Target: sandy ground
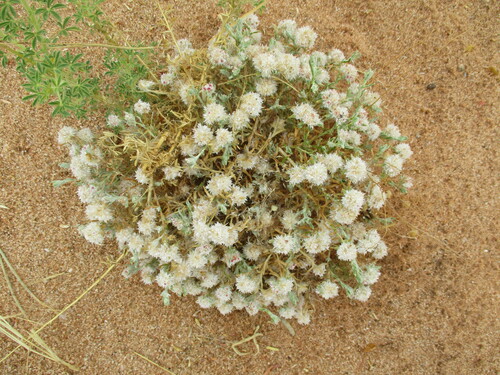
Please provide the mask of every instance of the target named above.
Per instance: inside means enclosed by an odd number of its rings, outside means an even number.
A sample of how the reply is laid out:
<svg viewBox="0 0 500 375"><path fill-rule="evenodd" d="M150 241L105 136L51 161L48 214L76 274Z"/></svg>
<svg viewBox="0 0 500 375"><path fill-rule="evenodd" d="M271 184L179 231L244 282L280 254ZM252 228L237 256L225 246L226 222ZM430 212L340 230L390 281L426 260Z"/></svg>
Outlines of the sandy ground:
<svg viewBox="0 0 500 375"><path fill-rule="evenodd" d="M498 148L499 82L493 71L499 67L497 18L500 4L492 0L463 1L435 0L391 1L271 0L266 14L261 19L266 28L277 19L292 18L314 27L320 35L320 48L336 47L351 53L357 49L364 55L358 66L377 69L377 87L385 102L386 121L395 121L410 138L415 154L408 167L416 185L409 195L395 205L401 223L385 236L392 250L383 263L383 275L368 304L355 303L342 296L331 302L318 302L313 324L303 327L293 323L297 335L291 336L283 326L273 326L266 316L251 317L239 312L224 318L214 311L201 311L191 299L174 299L170 308L163 307L159 287L145 286L137 279L127 281L120 276L122 264L72 308L43 331L42 337L66 360L80 367L82 374L167 374L134 354L138 352L177 374L496 374L500 371L498 307L498 218L499 207ZM66 177L57 164L66 160L64 152L55 141L58 128L76 121L50 118L48 108L32 108L22 101L21 79L12 68L0 69L0 203L10 208L0 210L0 246L35 293L59 310L78 296L108 267L107 260L119 254L113 246L96 247L85 242L73 228L84 216L73 186L54 189L49 181ZM105 10L133 40L157 38L163 30L153 1L143 0L106 1ZM170 1L176 7L174 22L181 37L190 37L198 47L218 28L214 1ZM65 368L20 350L0 365L1 374L67 374ZM258 338L261 353L240 357L233 352L229 343L251 335L258 325L263 336ZM33 319L46 322L53 314L39 309L17 289ZM0 313L4 315L17 312L3 283L0 287ZM1 337L0 357L15 346ZM85 124L97 126L103 122L97 115ZM239 349L255 353L255 348L250 342ZM47 281L44 277L64 273Z"/></svg>

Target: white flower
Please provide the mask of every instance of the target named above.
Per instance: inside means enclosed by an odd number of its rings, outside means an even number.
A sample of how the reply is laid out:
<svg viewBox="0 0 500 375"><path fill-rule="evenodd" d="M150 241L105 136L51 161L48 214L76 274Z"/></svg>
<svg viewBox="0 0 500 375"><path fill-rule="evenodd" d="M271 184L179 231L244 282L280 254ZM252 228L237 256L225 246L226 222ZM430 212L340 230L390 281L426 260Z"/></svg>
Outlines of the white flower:
<svg viewBox="0 0 500 375"><path fill-rule="evenodd" d="M319 162L325 165L328 170L329 173L333 174L339 169L343 166L343 161L342 157L335 153L332 153L324 155L320 154L316 156Z"/></svg>
<svg viewBox="0 0 500 375"><path fill-rule="evenodd" d="M195 250L191 251L188 256L187 259L187 263L189 267L197 269L202 268L206 265L208 261L206 255L200 252Z"/></svg>
<svg viewBox="0 0 500 375"><path fill-rule="evenodd" d="M323 163L319 162L314 164L307 167L306 166L305 173L305 177L308 181L314 185L320 185L324 183L328 178L328 172L327 168Z"/></svg>
<svg viewBox="0 0 500 375"><path fill-rule="evenodd" d="M294 37L297 27L296 23L294 20L286 19L288 20L284 20L280 21L277 27L278 31L284 35L285 36Z"/></svg>
<svg viewBox="0 0 500 375"><path fill-rule="evenodd" d="M279 235L274 237L272 241L273 247L273 251L278 254L289 254L294 253L298 251L300 247L300 245L296 237L289 235Z"/></svg>
<svg viewBox="0 0 500 375"><path fill-rule="evenodd" d="M404 181L403 186L406 189L411 189L409 188L413 187L413 179L411 177L407 177L406 175L405 179L405 183Z"/></svg>
<svg viewBox="0 0 500 375"><path fill-rule="evenodd" d="M364 202L364 193L358 190L354 189L351 189L346 192L342 198L342 204L345 208L354 212L359 212Z"/></svg>
<svg viewBox="0 0 500 375"><path fill-rule="evenodd" d="M402 170L403 166L404 159L400 156L397 154L393 154L386 157L384 162L383 169L386 174L391 177L394 177L400 174Z"/></svg>
<svg viewBox="0 0 500 375"><path fill-rule="evenodd" d="M217 274L213 273L208 273L206 274L205 274L201 283L201 286L207 288L211 288L215 286L219 283L219 277Z"/></svg>
<svg viewBox="0 0 500 375"><path fill-rule="evenodd" d="M346 122L349 116L349 111L347 107L340 105L330 110L332 115L338 123L342 124Z"/></svg>
<svg viewBox="0 0 500 375"><path fill-rule="evenodd" d="M274 54L265 52L267 53L260 53L253 57L252 61L255 68L258 72L260 72L263 77L270 77L276 69L276 59Z"/></svg>
<svg viewBox="0 0 500 375"><path fill-rule="evenodd" d="M82 203L87 203L87 204L95 202L98 196L98 192L97 188L93 185L88 184L90 185L84 184L86 185L80 185L78 188L77 193L79 198Z"/></svg>
<svg viewBox="0 0 500 375"><path fill-rule="evenodd" d="M95 220L103 222L108 222L112 220L113 219L113 215L111 209L106 205L102 203L94 203L96 204L91 204L86 207L86 215L89 220Z"/></svg>
<svg viewBox="0 0 500 375"><path fill-rule="evenodd" d="M205 125L199 124L194 128L193 135L194 141L197 145L202 146L208 145L209 144L213 141L214 137L212 129Z"/></svg>
<svg viewBox="0 0 500 375"><path fill-rule="evenodd" d="M107 125L111 127L116 127L120 125L121 124L121 120L120 119L117 115L113 114L110 114L107 118Z"/></svg>
<svg viewBox="0 0 500 375"><path fill-rule="evenodd" d="M181 83L178 87L178 92L181 99L183 103L187 106L188 106L194 103L195 99L195 97L191 91L192 91L192 86L186 83Z"/></svg>
<svg viewBox="0 0 500 375"><path fill-rule="evenodd" d="M219 304L216 306L218 310L222 315L226 315L230 313L234 310L234 306L230 303L221 303L223 304Z"/></svg>
<svg viewBox="0 0 500 375"><path fill-rule="evenodd" d="M300 166L294 166L288 171L289 177L289 181L291 185L295 185L300 183L306 179L306 175L305 168L304 168Z"/></svg>
<svg viewBox="0 0 500 375"><path fill-rule="evenodd" d="M225 109L222 105L215 103L211 103L204 107L204 112L203 116L206 124L211 125L217 122L222 122L226 120L228 116Z"/></svg>
<svg viewBox="0 0 500 375"><path fill-rule="evenodd" d="M81 151L79 157L81 161L88 165L93 167L97 167L99 164L102 158L102 153L100 149L94 146L88 145L84 145L81 149Z"/></svg>
<svg viewBox="0 0 500 375"><path fill-rule="evenodd" d="M145 91L146 92L151 90L155 84L155 82L147 80L139 80L137 85L139 90L141 91Z"/></svg>
<svg viewBox="0 0 500 375"><path fill-rule="evenodd" d="M243 18L243 22L248 25L251 30L256 30L260 22L258 17L254 14L251 14Z"/></svg>
<svg viewBox="0 0 500 375"><path fill-rule="evenodd" d="M238 238L238 231L233 228L220 223L216 223L210 227L209 237L212 242L217 245L223 245L229 247L233 245L237 242Z"/></svg>
<svg viewBox="0 0 500 375"><path fill-rule="evenodd" d="M377 249L378 246L381 241L381 239L379 234L375 229L371 229L373 230L368 231L360 241L358 241L358 252L361 254L365 254L370 253Z"/></svg>
<svg viewBox="0 0 500 375"><path fill-rule="evenodd" d="M133 233L133 228L128 227L130 228L126 228L116 231L115 236L117 242L120 249L122 249L125 244L128 243Z"/></svg>
<svg viewBox="0 0 500 375"><path fill-rule="evenodd" d="M290 278L282 277L278 278L273 278L269 280L269 284L273 292L279 295L286 295L290 292L291 292L294 285L294 280Z"/></svg>
<svg viewBox="0 0 500 375"><path fill-rule="evenodd" d="M320 263L322 264L315 265L313 266L312 271L313 274L319 277L323 277L325 275L326 271L327 264L325 263Z"/></svg>
<svg viewBox="0 0 500 375"><path fill-rule="evenodd" d="M212 65L225 65L229 59L229 55L222 49L218 47L212 46L210 46L208 50L208 56L209 60Z"/></svg>
<svg viewBox="0 0 500 375"><path fill-rule="evenodd" d="M283 53L278 53L276 63L277 70L280 74L284 76L285 79L292 81L296 79L300 75L301 67L301 63L300 59L295 56L291 54Z"/></svg>
<svg viewBox="0 0 500 375"><path fill-rule="evenodd" d="M394 138L400 138L401 136L400 130L399 129L396 125L392 124L388 124L384 131L389 137Z"/></svg>
<svg viewBox="0 0 500 375"><path fill-rule="evenodd" d="M91 171L90 167L87 162L86 164L82 158L78 156L77 157L73 157L70 162L70 169L73 175L79 180L85 180L89 178L90 178L92 172Z"/></svg>
<svg viewBox="0 0 500 375"><path fill-rule="evenodd" d="M261 113L262 109L262 105L263 101L259 94L252 92L245 94L241 97L240 104L240 109L249 115L250 119L256 117Z"/></svg>
<svg viewBox="0 0 500 375"><path fill-rule="evenodd" d="M94 136L92 131L88 128L83 128L79 130L76 135L81 141L87 144L92 142L94 140Z"/></svg>
<svg viewBox="0 0 500 375"><path fill-rule="evenodd" d="M151 220L149 220L143 215L142 219L137 223L138 230L141 234L146 235L151 235L157 228L156 224L155 219Z"/></svg>
<svg viewBox="0 0 500 375"><path fill-rule="evenodd" d="M317 286L316 291L319 295L325 299L330 299L334 297L338 296L339 288L337 284L329 280L325 280Z"/></svg>
<svg viewBox="0 0 500 375"><path fill-rule="evenodd" d="M382 241L380 241L377 246L375 250L373 251L371 255L376 259L381 259L388 255L388 249L386 244Z"/></svg>
<svg viewBox="0 0 500 375"><path fill-rule="evenodd" d="M200 295L196 300L196 301L200 307L205 308L205 309L213 307L215 303L215 301L214 299L210 297L205 295Z"/></svg>
<svg viewBox="0 0 500 375"><path fill-rule="evenodd" d="M359 212L354 211L347 209L344 207L340 207L335 210L332 217L333 219L334 220L341 224L348 225L353 223L357 217L359 213Z"/></svg>
<svg viewBox="0 0 500 375"><path fill-rule="evenodd" d="M80 227L79 231L84 237L87 241L93 244L101 245L104 241L104 235L103 231L99 222L91 222L86 225L82 227Z"/></svg>
<svg viewBox="0 0 500 375"><path fill-rule="evenodd" d="M128 242L128 246L131 252L135 253L139 253L143 247L145 243L144 238L139 234L133 233L135 234L132 234Z"/></svg>
<svg viewBox="0 0 500 375"><path fill-rule="evenodd" d="M243 205L246 201L248 198L248 192L240 187L235 186L232 191L230 197L231 200L234 205L239 206Z"/></svg>
<svg viewBox="0 0 500 375"><path fill-rule="evenodd" d="M287 230L292 230L298 222L299 221L298 214L295 212L291 210L286 210L283 214L281 221L283 225L283 227Z"/></svg>
<svg viewBox="0 0 500 375"><path fill-rule="evenodd" d="M250 119L248 113L241 109L239 109L237 110L231 114L229 121L230 124L236 132L237 131L242 130L248 126Z"/></svg>
<svg viewBox="0 0 500 375"><path fill-rule="evenodd" d="M136 121L135 117L132 113L126 112L124 112L124 121L128 124L126 125L132 126L136 125Z"/></svg>
<svg viewBox="0 0 500 375"><path fill-rule="evenodd" d="M244 247L243 249L243 253L245 257L249 260L255 261L258 259L262 252L262 248L259 246L255 244L251 243L247 243Z"/></svg>
<svg viewBox="0 0 500 375"><path fill-rule="evenodd" d="M146 113L149 113L151 110L150 104L139 99L139 101L134 104L134 109L138 114L142 115Z"/></svg>
<svg viewBox="0 0 500 375"><path fill-rule="evenodd" d="M177 40L177 45L179 54L188 55L186 56L192 55L195 51L192 47L192 46L191 42L187 39L181 39Z"/></svg>
<svg viewBox="0 0 500 375"><path fill-rule="evenodd" d="M352 298L362 302L366 302L369 298L371 294L371 288L367 286L361 286L354 290L354 292Z"/></svg>
<svg viewBox="0 0 500 375"><path fill-rule="evenodd" d="M366 91L363 96L363 101L366 105L380 107L382 103L382 101L379 93L374 92L370 91Z"/></svg>
<svg viewBox="0 0 500 375"><path fill-rule="evenodd" d="M404 143L400 143L402 144L399 144L395 147L395 151L405 160L409 158L413 155L413 152L408 144Z"/></svg>
<svg viewBox="0 0 500 375"><path fill-rule="evenodd" d="M218 288L217 288L214 293L216 297L219 301L226 302L230 301L232 295L232 291L230 286L222 286Z"/></svg>
<svg viewBox="0 0 500 375"><path fill-rule="evenodd" d="M210 231L210 227L205 223L200 220L195 220L193 223L193 238L196 242L200 244L204 244L208 242L210 239L209 240Z"/></svg>
<svg viewBox="0 0 500 375"><path fill-rule="evenodd" d="M328 231L322 230L306 238L303 243L305 250L312 254L316 254L327 250L330 246L332 241Z"/></svg>
<svg viewBox="0 0 500 375"><path fill-rule="evenodd" d="M58 133L58 143L60 144L64 144L69 145L73 143L73 138L77 135L77 131L73 128L68 126L63 126Z"/></svg>
<svg viewBox="0 0 500 375"><path fill-rule="evenodd" d="M328 57L324 52L318 51L314 51L311 55L311 56L314 60L317 66L322 68L323 66L324 68L328 61Z"/></svg>
<svg viewBox="0 0 500 375"><path fill-rule="evenodd" d="M381 134L381 130L379 126L378 125L374 123L370 123L368 126L367 130L366 128L366 133L369 139L372 141L376 140L380 135Z"/></svg>
<svg viewBox="0 0 500 375"><path fill-rule="evenodd" d="M341 50L337 49L332 49L328 54L328 58L333 62L338 64L344 60L345 60L345 56L343 52Z"/></svg>
<svg viewBox="0 0 500 375"><path fill-rule="evenodd" d="M357 251L357 249L355 245L351 242L344 242L338 247L337 251L337 255L340 260L347 261L351 261L356 259Z"/></svg>
<svg viewBox="0 0 500 375"><path fill-rule="evenodd" d="M295 43L300 47L307 49L309 49L313 47L317 37L317 35L310 26L305 26L300 28L296 31L295 38Z"/></svg>
<svg viewBox="0 0 500 375"><path fill-rule="evenodd" d="M176 78L174 73L168 72L170 73L163 73L160 77L160 83L165 86L168 86L173 84L175 79Z"/></svg>
<svg viewBox="0 0 500 375"><path fill-rule="evenodd" d="M239 310L243 309L248 306L248 302L246 296L238 292L233 292L231 302L235 309Z"/></svg>
<svg viewBox="0 0 500 375"><path fill-rule="evenodd" d="M387 195L382 189L379 185L374 185L371 190L370 194L367 201L369 208L374 209L380 209L384 204L387 197Z"/></svg>
<svg viewBox="0 0 500 375"><path fill-rule="evenodd" d="M362 223L356 223L350 226L351 234L352 238L355 240L359 240L363 238L365 236L366 232L366 228L364 224Z"/></svg>
<svg viewBox="0 0 500 375"><path fill-rule="evenodd" d="M275 80L271 79L267 79L263 78L264 79L259 79L256 83L256 92L262 96L270 96L274 95L277 91L277 84Z"/></svg>
<svg viewBox="0 0 500 375"><path fill-rule="evenodd" d="M253 155L248 153L237 154L236 161L237 165L243 169L248 170L254 168L257 164L259 160L259 158L257 155Z"/></svg>
<svg viewBox="0 0 500 375"><path fill-rule="evenodd" d="M363 284L367 285L371 285L377 282L380 276L380 267L373 264L369 264L366 268L362 275Z"/></svg>
<svg viewBox="0 0 500 375"><path fill-rule="evenodd" d="M321 93L322 103L324 107L324 108L332 110L339 105L340 97L339 93L335 90L333 89L330 89L326 90Z"/></svg>
<svg viewBox="0 0 500 375"><path fill-rule="evenodd" d="M259 287L259 279L256 277L252 277L247 274L241 274L236 277L236 287L240 292L248 294L249 293L253 293L257 291Z"/></svg>
<svg viewBox="0 0 500 375"><path fill-rule="evenodd" d="M311 319L310 313L308 311L302 310L303 311L299 311L296 316L297 318L297 322L302 325L307 325L310 323Z"/></svg>
<svg viewBox="0 0 500 375"><path fill-rule="evenodd" d="M361 144L361 139L360 134L353 130L348 130L340 129L338 132L338 138L345 143L349 143L358 146Z"/></svg>
<svg viewBox="0 0 500 375"><path fill-rule="evenodd" d="M223 175L217 175L212 178L208 183L206 187L213 196L218 195L222 193L226 193L230 191L231 190L233 185L231 177Z"/></svg>
<svg viewBox="0 0 500 375"><path fill-rule="evenodd" d="M138 168L137 169L135 175L136 180L140 183L143 184L149 184L150 181L148 176L145 174L144 170L140 167Z"/></svg>
<svg viewBox="0 0 500 375"><path fill-rule="evenodd" d="M279 309L279 314L282 318L289 319L290 319L296 316L297 314L297 312L294 306L292 305L288 305Z"/></svg>
<svg viewBox="0 0 500 375"><path fill-rule="evenodd" d="M232 132L228 130L223 128L218 128L216 134L216 138L214 144L214 151L218 151L230 145L234 141L234 137Z"/></svg>
<svg viewBox="0 0 500 375"><path fill-rule="evenodd" d="M303 103L295 106L291 109L295 118L301 121L311 128L318 126L322 124L321 119L319 115L316 111L311 105L307 103Z"/></svg>
<svg viewBox="0 0 500 375"><path fill-rule="evenodd" d="M353 157L346 162L344 167L346 171L346 177L354 183L359 183L366 179L368 175L368 169L366 164L361 158L357 157Z"/></svg>
<svg viewBox="0 0 500 375"><path fill-rule="evenodd" d="M341 65L340 70L344 76L345 79L350 83L354 82L356 80L358 73L357 69L354 65L350 64L345 64Z"/></svg>
<svg viewBox="0 0 500 375"><path fill-rule="evenodd" d="M182 169L179 167L168 166L163 168L164 175L166 180L168 181L172 181L181 176L182 174Z"/></svg>
<svg viewBox="0 0 500 375"><path fill-rule="evenodd" d="M160 287L168 289L172 287L175 283L175 279L173 275L169 272L163 269L162 268L156 278L157 283Z"/></svg>

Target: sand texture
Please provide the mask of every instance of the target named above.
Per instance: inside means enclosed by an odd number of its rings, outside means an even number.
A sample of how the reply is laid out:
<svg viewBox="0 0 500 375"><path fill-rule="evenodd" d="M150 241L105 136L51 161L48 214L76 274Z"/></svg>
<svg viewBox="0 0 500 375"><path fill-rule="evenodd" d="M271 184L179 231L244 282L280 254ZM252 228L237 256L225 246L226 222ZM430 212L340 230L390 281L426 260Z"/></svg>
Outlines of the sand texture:
<svg viewBox="0 0 500 375"><path fill-rule="evenodd" d="M41 336L64 359L81 368L80 374L168 374L134 354L138 352L178 375L199 374L286 374L496 374L500 371L498 307L499 157L498 153L499 83L498 24L499 3L494 1L390 0L269 0L268 12L261 17L265 30L278 19L294 18L302 25L312 25L319 34L319 49L340 48L348 54L360 51L359 69L376 69L376 88L384 100L385 118L381 125L394 121L410 139L414 154L407 167L415 186L402 200L392 201L388 213L396 213L401 221L383 236L390 247L390 255L381 262L383 274L368 303L353 302L342 296L330 301L317 301L313 323L304 327L292 322L297 334L293 337L282 325L274 326L264 314L252 317L240 312L224 317L214 310L201 310L192 298L174 298L170 307L163 307L159 286L146 286L137 278L126 281L121 275L124 261L76 305L41 332ZM22 79L12 66L0 70L0 203L10 209L0 209L0 245L27 284L41 298L60 310L92 284L119 254L114 245L94 246L82 239L74 227L84 219L83 205L77 199L74 186L53 187L50 181L69 177L57 164L67 160L64 148L57 145L56 134L62 125L102 127L104 122L99 112L83 122L51 117L49 107L32 107L23 101ZM164 30L154 1L149 0L105 1L104 11L133 40L151 40L162 37ZM212 0L161 1L175 6L173 22L179 37L189 37L196 47L202 46L218 28L217 10ZM0 374L68 374L70 370L21 349L0 365ZM34 321L45 322L55 313L40 308L16 286L23 305ZM251 355L237 356L230 344L252 334L258 325L263 336L258 338L260 353L251 342L238 347ZM0 315L18 313L2 278L0 285ZM0 337L0 358L16 346ZM96 62L102 51L94 51Z"/></svg>

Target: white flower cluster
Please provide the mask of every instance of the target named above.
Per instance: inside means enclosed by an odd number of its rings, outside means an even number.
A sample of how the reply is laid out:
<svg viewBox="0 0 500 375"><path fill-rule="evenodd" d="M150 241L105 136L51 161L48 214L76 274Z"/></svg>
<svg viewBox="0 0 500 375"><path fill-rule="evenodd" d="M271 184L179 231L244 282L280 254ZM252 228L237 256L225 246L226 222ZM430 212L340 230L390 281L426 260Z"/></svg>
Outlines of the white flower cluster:
<svg viewBox="0 0 500 375"><path fill-rule="evenodd" d="M268 44L261 44L258 18L253 15L239 22L222 38L215 38L205 54L203 75L187 77L189 69L178 69L199 54L187 40L179 41L172 64L158 81L170 94L168 100L174 111L155 110L158 95L147 95L156 83L141 80L138 87L146 95L121 116L114 112L107 116L107 124L112 130L97 138L87 129L62 128L58 140L69 147L71 158L69 168L78 181L78 197L87 205L86 214L90 222L79 229L90 243L101 245L106 238L115 238L119 248L130 252L131 262L126 275L140 272L145 283L157 283L164 291L162 295L167 304L171 294L196 296L198 304L204 308L216 307L222 314L245 309L251 316L263 310L272 311L285 319L296 318L300 324L309 324L314 298L332 299L344 290L348 297L365 302L380 274L376 261L387 255L388 248L377 230L386 220L377 217L394 187L405 193L412 180L401 175L404 163L413 153L396 125L379 126L380 99L368 83L370 72L359 74L351 59L335 48L329 52L311 51L318 36L309 26L300 27L292 20L281 21Z"/></svg>

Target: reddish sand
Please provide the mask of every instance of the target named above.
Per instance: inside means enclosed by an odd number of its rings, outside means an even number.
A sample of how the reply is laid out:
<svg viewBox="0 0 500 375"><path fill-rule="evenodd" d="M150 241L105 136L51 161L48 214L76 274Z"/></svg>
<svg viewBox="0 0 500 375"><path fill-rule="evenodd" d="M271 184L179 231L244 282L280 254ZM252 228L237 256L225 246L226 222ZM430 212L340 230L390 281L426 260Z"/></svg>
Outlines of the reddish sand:
<svg viewBox="0 0 500 375"><path fill-rule="evenodd" d="M305 327L292 322L297 334L292 337L282 325L274 326L264 314L252 318L242 312L223 317L214 311L200 310L193 300L174 298L171 307L163 307L159 287L143 285L138 279L127 281L120 276L123 262L82 300L42 332L42 337L62 358L80 367L82 374L166 374L133 353L138 352L177 374L495 374L499 373L498 274L498 142L499 89L495 69L499 69L498 40L498 2L483 0L472 1L272 0L261 21L267 29L277 19L292 18L314 27L320 35L319 48L337 47L349 53L359 50L363 56L357 66L376 69L377 88L385 103L385 122L394 121L410 138L415 154L408 166L416 184L412 192L390 208L401 220L385 237L392 250L383 263L383 275L368 303L355 303L342 296L330 302L318 301L313 323ZM113 245L100 247L87 244L77 233L75 227L83 218L83 207L76 197L73 185L54 189L49 181L66 177L57 164L66 160L65 151L55 142L58 129L64 124L76 125L74 120L51 119L48 107L33 108L22 101L22 80L12 67L0 70L0 203L10 208L0 210L0 245L21 276L38 296L60 309L76 298L107 268L106 260L118 254ZM153 40L165 32L152 0L111 1L105 2L105 11L134 40ZM178 35L189 38L200 47L218 28L214 1L168 1L175 6L174 21ZM21 349L0 365L1 374L66 374L69 370ZM241 357L233 352L229 343L251 335L260 326L260 353ZM16 289L32 319L46 322L54 314L40 309L25 295ZM18 313L2 278L0 289L0 315ZM16 346L2 337L0 341L0 358ZM103 124L101 113L80 126ZM256 352L252 342L241 346L240 350ZM46 277L63 272L57 277L44 281Z"/></svg>

